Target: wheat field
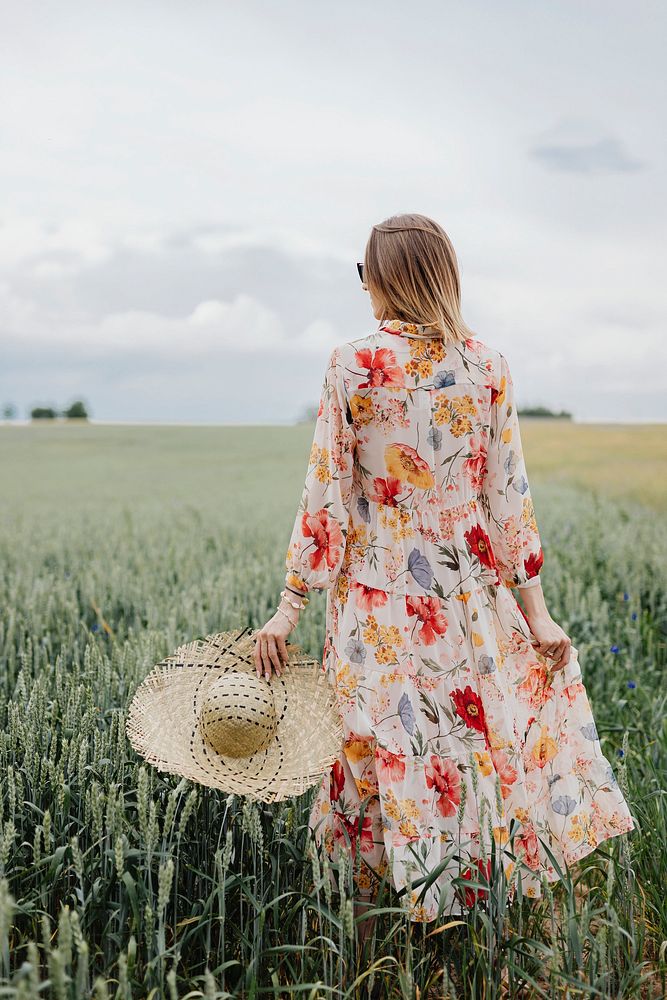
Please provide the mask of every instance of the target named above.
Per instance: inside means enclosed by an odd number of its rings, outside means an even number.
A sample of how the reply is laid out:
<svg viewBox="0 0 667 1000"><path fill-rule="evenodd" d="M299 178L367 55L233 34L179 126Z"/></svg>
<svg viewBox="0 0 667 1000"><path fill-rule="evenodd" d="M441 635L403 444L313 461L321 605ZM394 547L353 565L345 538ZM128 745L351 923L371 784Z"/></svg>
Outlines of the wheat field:
<svg viewBox="0 0 667 1000"><path fill-rule="evenodd" d="M665 677L667 629L667 439L662 425L595 426L525 418L521 430L545 557L542 579L549 609L577 646L604 753L612 763L637 822L638 832L610 840L572 869L537 902L522 899L506 907L499 892L454 926L410 925L389 885L378 907L376 932L365 955L356 950L350 865L335 872L338 890L331 887L327 862L315 853L306 826L311 795L265 807L157 772L136 756L123 731L127 707L145 674L178 645L212 632L262 624L273 612L283 580L283 560L304 478L313 427L149 427L60 424L1 428L2 510L0 525L0 995L19 998L360 997L406 998L653 997L665 996L667 920L667 742ZM313 657L321 656L325 595L315 593L293 637Z"/></svg>

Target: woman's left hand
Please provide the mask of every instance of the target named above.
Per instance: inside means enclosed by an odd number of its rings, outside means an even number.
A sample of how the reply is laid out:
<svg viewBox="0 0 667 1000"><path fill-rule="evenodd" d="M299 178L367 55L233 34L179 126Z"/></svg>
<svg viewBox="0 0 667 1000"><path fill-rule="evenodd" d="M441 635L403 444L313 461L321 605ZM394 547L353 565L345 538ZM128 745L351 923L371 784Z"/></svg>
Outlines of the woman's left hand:
<svg viewBox="0 0 667 1000"><path fill-rule="evenodd" d="M270 679L272 666L278 676L281 676L282 671L288 660L288 654L285 640L294 628L283 614L278 611L272 617L256 634L256 644L254 654L257 675L259 678L263 672L266 680ZM298 621L298 611L292 609L292 614L295 619L295 625Z"/></svg>

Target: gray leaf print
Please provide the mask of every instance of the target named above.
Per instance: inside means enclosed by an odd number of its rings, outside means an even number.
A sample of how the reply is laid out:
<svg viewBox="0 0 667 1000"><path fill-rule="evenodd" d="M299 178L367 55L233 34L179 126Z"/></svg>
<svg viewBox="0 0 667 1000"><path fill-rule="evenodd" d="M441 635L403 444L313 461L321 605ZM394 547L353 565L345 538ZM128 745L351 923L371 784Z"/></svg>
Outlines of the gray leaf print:
<svg viewBox="0 0 667 1000"><path fill-rule="evenodd" d="M416 721L413 707L406 692L401 695L398 704L398 714L403 725L408 734L413 735L415 728Z"/></svg>
<svg viewBox="0 0 667 1000"><path fill-rule="evenodd" d="M363 642L359 639L351 638L347 644L344 650L350 662L361 664L365 661L367 651Z"/></svg>
<svg viewBox="0 0 667 1000"><path fill-rule="evenodd" d="M367 499L364 495L360 495L357 500L357 508L361 517L366 523L370 523L370 518L369 503Z"/></svg>
<svg viewBox="0 0 667 1000"><path fill-rule="evenodd" d="M493 656L489 655L483 655L479 658L478 665L480 673L487 674L496 670L496 665Z"/></svg>
<svg viewBox="0 0 667 1000"><path fill-rule="evenodd" d="M552 809L557 813L566 816L570 814L574 809L576 805L576 800L568 795L562 795L552 800Z"/></svg>
<svg viewBox="0 0 667 1000"><path fill-rule="evenodd" d="M443 438L443 433L440 429L435 427L432 425L428 433L427 438L428 442L436 451L441 449Z"/></svg>
<svg viewBox="0 0 667 1000"><path fill-rule="evenodd" d="M439 371L434 377L433 383L435 388L442 388L456 384L455 375L453 370Z"/></svg>
<svg viewBox="0 0 667 1000"><path fill-rule="evenodd" d="M511 475L515 470L517 463L517 456L514 450L510 450L508 455L504 462L504 471Z"/></svg>
<svg viewBox="0 0 667 1000"><path fill-rule="evenodd" d="M433 578L433 571L426 557L415 547L408 556L408 569L417 583L425 589L429 589Z"/></svg>

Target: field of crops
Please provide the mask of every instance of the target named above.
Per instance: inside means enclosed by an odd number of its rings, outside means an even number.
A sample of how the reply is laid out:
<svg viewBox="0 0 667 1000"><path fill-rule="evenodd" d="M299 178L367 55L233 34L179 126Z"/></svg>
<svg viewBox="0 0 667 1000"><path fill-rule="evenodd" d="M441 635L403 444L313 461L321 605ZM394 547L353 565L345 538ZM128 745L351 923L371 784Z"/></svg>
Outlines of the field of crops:
<svg viewBox="0 0 667 1000"><path fill-rule="evenodd" d="M665 683L667 628L667 483L664 427L607 428L525 420L523 438L545 557L542 577L548 606L576 645L602 744L634 814L638 830L604 843L536 901L518 899L508 907L493 893L462 923L417 925L406 920L396 894L387 887L368 954L360 960L355 947L349 864L336 872L338 891L332 890L326 865L313 851L306 827L311 796L262 807L156 771L137 757L124 734L125 712L137 686L155 663L188 640L217 631L262 624L273 612L283 580L283 560L304 478L312 427L218 428L75 426L3 427L0 431L2 498L0 528L0 996L21 998L362 997L372 984L380 998L500 998L503 976L513 997L661 997L667 984L667 689ZM316 658L321 654L325 595L316 594L292 638Z"/></svg>

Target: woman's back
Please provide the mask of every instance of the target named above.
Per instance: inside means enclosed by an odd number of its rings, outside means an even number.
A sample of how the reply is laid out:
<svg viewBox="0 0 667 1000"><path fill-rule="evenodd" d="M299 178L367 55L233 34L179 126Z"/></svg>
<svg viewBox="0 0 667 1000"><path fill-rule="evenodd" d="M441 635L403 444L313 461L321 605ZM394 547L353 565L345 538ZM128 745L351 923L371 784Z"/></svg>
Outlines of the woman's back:
<svg viewBox="0 0 667 1000"><path fill-rule="evenodd" d="M394 320L368 336L341 345L335 353L354 427L355 451L348 542L343 564L359 583L391 593L444 596L497 580L497 573L515 585L536 576L542 564L542 553L523 458L507 363L501 354L476 338L447 345L441 339L415 335L421 328Z"/></svg>

